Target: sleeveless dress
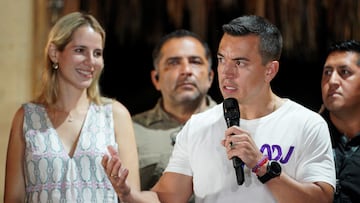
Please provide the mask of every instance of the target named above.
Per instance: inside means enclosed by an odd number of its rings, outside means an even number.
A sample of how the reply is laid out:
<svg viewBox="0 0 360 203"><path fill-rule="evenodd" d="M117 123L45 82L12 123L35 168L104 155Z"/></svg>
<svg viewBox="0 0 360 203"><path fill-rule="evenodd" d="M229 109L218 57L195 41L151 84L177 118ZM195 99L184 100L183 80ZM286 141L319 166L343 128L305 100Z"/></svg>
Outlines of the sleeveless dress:
<svg viewBox="0 0 360 203"><path fill-rule="evenodd" d="M53 203L60 202L118 202L116 194L101 164L102 156L107 153L107 146L111 145L117 148L114 132L114 128L111 103L99 106L93 103L90 105L81 130L80 135L73 157L70 157L64 149L62 142L59 137L48 116L44 106L32 103L27 103L23 105L25 111L23 129L26 144L24 166L26 189L26 202L49 202Z"/></svg>

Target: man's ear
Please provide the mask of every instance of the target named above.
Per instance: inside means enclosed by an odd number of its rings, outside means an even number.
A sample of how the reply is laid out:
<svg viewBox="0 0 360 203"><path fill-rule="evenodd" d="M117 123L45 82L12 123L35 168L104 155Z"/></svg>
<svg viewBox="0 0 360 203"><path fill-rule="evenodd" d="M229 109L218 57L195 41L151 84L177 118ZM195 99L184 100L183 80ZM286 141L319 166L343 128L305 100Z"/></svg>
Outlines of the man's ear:
<svg viewBox="0 0 360 203"><path fill-rule="evenodd" d="M55 44L51 43L48 48L48 55L50 59L53 63L57 63L58 61L57 56L57 52L58 52L57 48Z"/></svg>
<svg viewBox="0 0 360 203"><path fill-rule="evenodd" d="M151 73L151 79L153 84L156 89L160 91L159 76L159 74L157 70L152 70Z"/></svg>
<svg viewBox="0 0 360 203"><path fill-rule="evenodd" d="M211 69L209 72L208 78L210 82L210 85L213 81L214 77L214 71Z"/></svg>
<svg viewBox="0 0 360 203"><path fill-rule="evenodd" d="M279 67L279 62L277 61L270 61L266 66L265 77L265 81L270 83L276 75L278 73Z"/></svg>

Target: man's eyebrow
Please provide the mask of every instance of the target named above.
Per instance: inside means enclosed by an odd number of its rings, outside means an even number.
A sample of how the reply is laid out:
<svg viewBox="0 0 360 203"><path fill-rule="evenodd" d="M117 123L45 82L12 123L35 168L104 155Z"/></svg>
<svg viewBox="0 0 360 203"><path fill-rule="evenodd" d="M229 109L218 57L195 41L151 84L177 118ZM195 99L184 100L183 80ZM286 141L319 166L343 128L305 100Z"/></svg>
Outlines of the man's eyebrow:
<svg viewBox="0 0 360 203"><path fill-rule="evenodd" d="M322 68L324 69L349 69L350 67L351 66L345 65L335 66L335 67L331 65L327 65Z"/></svg>
<svg viewBox="0 0 360 203"><path fill-rule="evenodd" d="M323 66L323 69L330 69L334 68L330 65L327 65Z"/></svg>
<svg viewBox="0 0 360 203"><path fill-rule="evenodd" d="M191 55L193 56L189 56L186 58L195 59L202 59L202 57L197 55Z"/></svg>
<svg viewBox="0 0 360 203"><path fill-rule="evenodd" d="M230 60L236 61L240 60L245 61L250 61L248 58L244 57L235 57L237 58L233 58Z"/></svg>
<svg viewBox="0 0 360 203"><path fill-rule="evenodd" d="M177 56L171 56L167 58L166 61L173 60L178 60L182 58L183 57Z"/></svg>

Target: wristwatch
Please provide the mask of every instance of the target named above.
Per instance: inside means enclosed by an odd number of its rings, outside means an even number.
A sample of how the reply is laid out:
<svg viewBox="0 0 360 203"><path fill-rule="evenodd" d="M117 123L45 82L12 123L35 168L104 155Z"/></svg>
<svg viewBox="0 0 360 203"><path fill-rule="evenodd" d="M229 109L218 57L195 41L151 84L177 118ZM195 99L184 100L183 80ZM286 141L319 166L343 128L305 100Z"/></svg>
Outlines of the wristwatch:
<svg viewBox="0 0 360 203"><path fill-rule="evenodd" d="M258 176L259 181L263 183L263 184L270 180L271 179L280 176L281 172L281 165L276 161L272 160L270 161L269 161L266 167L267 169L266 173L262 176L260 177Z"/></svg>

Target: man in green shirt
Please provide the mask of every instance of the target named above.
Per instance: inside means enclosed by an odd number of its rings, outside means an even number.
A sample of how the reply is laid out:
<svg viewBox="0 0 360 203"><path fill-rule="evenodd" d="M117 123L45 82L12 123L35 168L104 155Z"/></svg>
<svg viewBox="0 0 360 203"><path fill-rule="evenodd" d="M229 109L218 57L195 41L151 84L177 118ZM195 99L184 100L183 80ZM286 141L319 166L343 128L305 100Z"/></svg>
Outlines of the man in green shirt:
<svg viewBox="0 0 360 203"><path fill-rule="evenodd" d="M133 116L134 127L139 155L139 159L141 186L141 190L149 190L159 179L167 164L175 143L177 134L185 123L194 113L198 113L216 105L216 102L208 95L208 91L211 86L213 81L214 73L211 67L212 63L210 50L207 44L201 40L201 38L194 33L186 30L176 30L162 38L156 46L153 52L153 60L154 70L151 71L151 79L156 89L161 92L161 96L154 108Z"/></svg>

